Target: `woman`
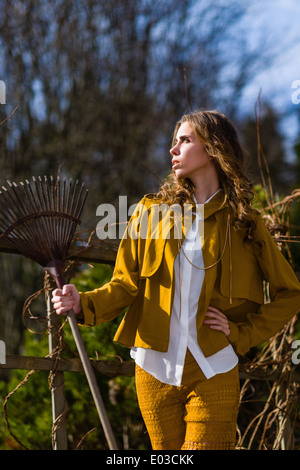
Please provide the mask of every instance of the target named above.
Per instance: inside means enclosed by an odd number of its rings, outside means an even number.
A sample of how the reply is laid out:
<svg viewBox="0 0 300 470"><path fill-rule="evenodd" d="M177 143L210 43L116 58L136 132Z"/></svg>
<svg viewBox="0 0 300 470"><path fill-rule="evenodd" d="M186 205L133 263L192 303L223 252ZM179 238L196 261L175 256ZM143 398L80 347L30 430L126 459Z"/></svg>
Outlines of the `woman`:
<svg viewBox="0 0 300 470"><path fill-rule="evenodd" d="M136 363L136 385L139 404L154 450L203 449L234 449L239 397L238 355L243 355L252 347L260 344L278 331L298 312L300 304L300 286L295 274L273 241L260 216L251 206L252 187L243 170L244 157L234 128L226 116L216 111L197 111L184 116L176 125L171 153L172 157L172 172L156 195L147 195L139 203L120 245L111 282L92 292L78 293L73 284L53 292L53 304L58 314L65 314L71 307L78 316L78 322L93 326L111 320L129 306L113 340L131 348L131 354ZM265 279L269 282L271 303L264 303L263 283Z"/></svg>

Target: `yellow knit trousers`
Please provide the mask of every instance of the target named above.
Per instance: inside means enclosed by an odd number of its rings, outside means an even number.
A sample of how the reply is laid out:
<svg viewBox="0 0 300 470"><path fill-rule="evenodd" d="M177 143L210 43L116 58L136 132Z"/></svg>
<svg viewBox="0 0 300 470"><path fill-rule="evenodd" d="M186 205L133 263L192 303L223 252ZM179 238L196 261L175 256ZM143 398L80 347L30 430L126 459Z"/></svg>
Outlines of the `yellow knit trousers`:
<svg viewBox="0 0 300 470"><path fill-rule="evenodd" d="M198 365L189 351L187 352L182 381L182 386L174 386L162 383L136 365L136 388L140 408L151 442L153 450L234 450L236 439L236 426L239 403L239 383L238 366L234 367L231 371L206 379Z"/></svg>

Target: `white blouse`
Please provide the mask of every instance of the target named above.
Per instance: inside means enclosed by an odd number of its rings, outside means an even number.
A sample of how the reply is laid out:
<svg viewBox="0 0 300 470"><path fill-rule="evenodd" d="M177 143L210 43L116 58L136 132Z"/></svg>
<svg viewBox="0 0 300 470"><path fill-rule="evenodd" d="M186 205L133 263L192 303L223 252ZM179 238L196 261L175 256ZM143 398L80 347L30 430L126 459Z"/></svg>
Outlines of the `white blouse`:
<svg viewBox="0 0 300 470"><path fill-rule="evenodd" d="M206 377L210 378L216 374L230 371L238 362L238 358L231 345L229 345L211 356L205 357L198 343L196 321L199 297L201 292L205 271L193 267L191 263L198 267L204 268L201 243L198 224L203 222L203 205L196 204L196 217L184 240L182 247L186 255L180 250L174 262L175 288L170 324L169 346L167 353L144 348L131 348L131 356L139 366L162 382L180 387L182 378L186 352L188 347Z"/></svg>

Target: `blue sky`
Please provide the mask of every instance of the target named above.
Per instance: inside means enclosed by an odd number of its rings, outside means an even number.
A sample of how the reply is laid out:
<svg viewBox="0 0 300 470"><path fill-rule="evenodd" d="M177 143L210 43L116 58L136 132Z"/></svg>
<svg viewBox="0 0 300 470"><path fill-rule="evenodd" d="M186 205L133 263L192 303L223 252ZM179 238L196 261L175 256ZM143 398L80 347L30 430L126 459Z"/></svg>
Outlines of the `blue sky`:
<svg viewBox="0 0 300 470"><path fill-rule="evenodd" d="M276 108L280 114L284 114L283 129L287 137L287 145L299 135L299 130L297 118L300 114L300 104L297 105L292 103L292 95L295 91L292 87L292 83L296 80L300 80L300 0L263 0L260 2L250 5L248 14L246 20L248 28L250 41L254 41L258 34L265 34L277 52L273 64L257 75L245 91L244 98L244 102L246 106L252 106L261 90L261 102L270 101Z"/></svg>

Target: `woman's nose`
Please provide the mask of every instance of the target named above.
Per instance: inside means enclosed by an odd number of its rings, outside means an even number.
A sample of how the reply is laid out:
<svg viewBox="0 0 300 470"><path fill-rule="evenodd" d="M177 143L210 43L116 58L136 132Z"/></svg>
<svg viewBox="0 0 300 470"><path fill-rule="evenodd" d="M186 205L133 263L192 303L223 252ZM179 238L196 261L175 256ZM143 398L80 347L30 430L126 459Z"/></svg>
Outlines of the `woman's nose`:
<svg viewBox="0 0 300 470"><path fill-rule="evenodd" d="M179 151L178 146L177 144L173 146L170 150L170 154L173 155L178 155Z"/></svg>

